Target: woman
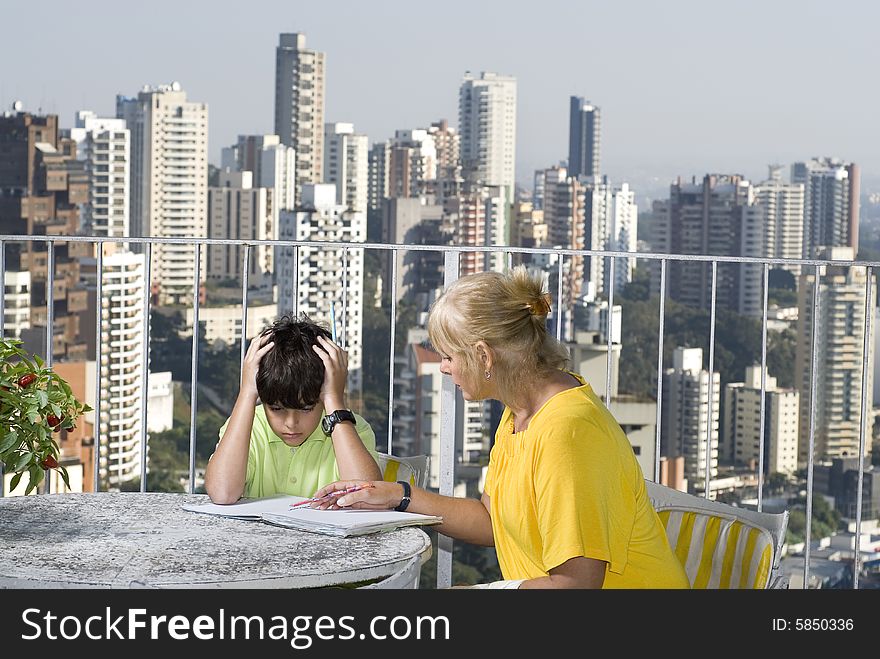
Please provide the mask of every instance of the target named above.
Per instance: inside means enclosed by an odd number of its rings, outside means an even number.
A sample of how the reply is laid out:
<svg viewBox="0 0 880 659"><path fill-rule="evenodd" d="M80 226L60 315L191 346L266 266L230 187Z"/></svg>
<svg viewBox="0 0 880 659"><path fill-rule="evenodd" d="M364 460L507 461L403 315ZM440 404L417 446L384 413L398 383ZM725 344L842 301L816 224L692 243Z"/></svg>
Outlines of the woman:
<svg viewBox="0 0 880 659"><path fill-rule="evenodd" d="M328 498L314 507L325 508L401 509L443 517L439 532L478 545L495 546L504 581L482 586L508 588L688 588L686 573L671 550L663 527L648 498L642 473L625 434L589 385L579 375L563 370L568 352L545 329L550 297L542 291L541 280L520 267L507 274L488 272L468 275L451 285L432 307L428 322L429 338L442 357L441 372L450 376L466 400L497 399L506 405L491 452L482 501L443 496L403 484L375 482L358 491L333 498L332 492L364 483L357 481L339 481L317 491L316 496Z"/></svg>

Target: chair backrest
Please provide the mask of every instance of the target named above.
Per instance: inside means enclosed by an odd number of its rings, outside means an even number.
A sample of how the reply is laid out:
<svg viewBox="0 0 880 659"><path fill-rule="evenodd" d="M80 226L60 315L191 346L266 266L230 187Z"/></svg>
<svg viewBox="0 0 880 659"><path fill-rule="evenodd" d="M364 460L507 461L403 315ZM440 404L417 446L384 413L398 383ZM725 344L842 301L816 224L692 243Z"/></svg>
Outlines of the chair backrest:
<svg viewBox="0 0 880 659"><path fill-rule="evenodd" d="M360 587L360 589L418 589L421 569L421 555L416 555L409 560L402 568L393 574L377 582Z"/></svg>
<svg viewBox="0 0 880 659"><path fill-rule="evenodd" d="M384 481L391 482L406 480L412 485L423 488L427 485L429 456L425 455L405 456L396 456L379 452L378 457L378 463Z"/></svg>
<svg viewBox="0 0 880 659"><path fill-rule="evenodd" d="M683 565L693 589L749 589L786 588L788 584L781 571L780 564L789 512L776 513L758 512L710 500L675 490L646 480L648 494L665 528L672 549Z"/></svg>

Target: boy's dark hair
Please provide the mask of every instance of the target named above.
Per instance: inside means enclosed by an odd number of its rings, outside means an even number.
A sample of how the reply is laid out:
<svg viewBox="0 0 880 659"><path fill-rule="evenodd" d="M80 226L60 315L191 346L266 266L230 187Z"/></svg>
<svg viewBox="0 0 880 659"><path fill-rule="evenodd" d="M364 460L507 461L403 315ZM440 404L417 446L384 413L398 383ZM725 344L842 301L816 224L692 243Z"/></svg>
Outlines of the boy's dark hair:
<svg viewBox="0 0 880 659"><path fill-rule="evenodd" d="M329 331L311 321L305 313L295 318L290 315L283 315L262 332L260 336L269 335L274 344L273 348L262 357L256 379L257 390L262 403L268 405L279 405L291 409L306 409L318 404L325 372L323 363L312 347L318 343L318 335L331 339Z"/></svg>

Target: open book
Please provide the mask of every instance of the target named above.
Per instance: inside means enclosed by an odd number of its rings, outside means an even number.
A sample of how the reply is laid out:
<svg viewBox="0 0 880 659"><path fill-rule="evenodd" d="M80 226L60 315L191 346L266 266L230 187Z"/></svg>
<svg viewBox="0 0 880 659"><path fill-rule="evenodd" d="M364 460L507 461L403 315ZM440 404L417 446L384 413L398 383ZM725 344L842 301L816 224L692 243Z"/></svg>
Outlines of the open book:
<svg viewBox="0 0 880 659"><path fill-rule="evenodd" d="M244 499L237 503L223 505L210 503L202 504L183 504L183 509L194 512L210 514L239 519L258 520L275 525L329 535L348 537L395 529L400 527L441 523L442 517L393 510L375 511L350 509L340 510L318 510L303 506L290 509L290 505L306 499L290 495L278 495L273 497L258 499Z"/></svg>

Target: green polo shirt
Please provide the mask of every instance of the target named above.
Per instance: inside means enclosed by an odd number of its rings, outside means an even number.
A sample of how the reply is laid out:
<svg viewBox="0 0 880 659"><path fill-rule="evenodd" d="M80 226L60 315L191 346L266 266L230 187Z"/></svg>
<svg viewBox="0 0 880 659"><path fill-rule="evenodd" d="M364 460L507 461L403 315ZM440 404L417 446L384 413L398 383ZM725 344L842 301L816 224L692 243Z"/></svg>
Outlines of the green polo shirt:
<svg viewBox="0 0 880 659"><path fill-rule="evenodd" d="M339 471L331 438L325 435L319 424L309 437L298 447L289 447L270 428L263 405L257 405L250 440L244 498L266 497L281 494L309 497L321 487L339 479ZM356 431L373 458L377 459L375 434L368 423L361 416L356 414ZM221 439L228 424L228 419L219 432Z"/></svg>

